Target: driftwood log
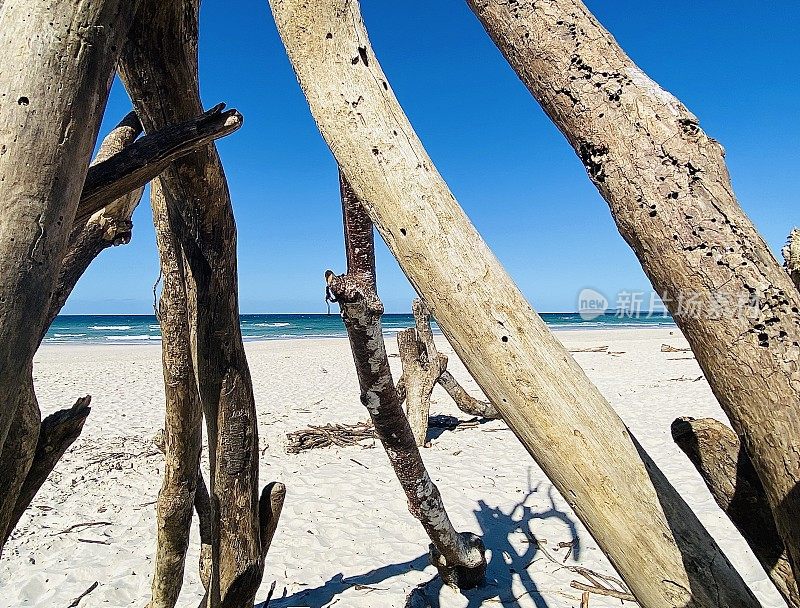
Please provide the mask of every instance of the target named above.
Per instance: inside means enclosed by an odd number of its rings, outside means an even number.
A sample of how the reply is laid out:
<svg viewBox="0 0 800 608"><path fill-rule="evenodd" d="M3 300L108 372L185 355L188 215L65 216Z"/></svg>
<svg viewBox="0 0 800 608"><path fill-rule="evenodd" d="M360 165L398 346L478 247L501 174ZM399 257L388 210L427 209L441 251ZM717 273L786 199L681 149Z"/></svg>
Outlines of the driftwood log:
<svg viewBox="0 0 800 608"><path fill-rule="evenodd" d="M684 452L700 474L716 502L740 532L790 608L800 608L800 595L784 545L779 535L762 485L747 454L735 433L722 423L712 419L679 418L672 423L672 435L675 442Z"/></svg>
<svg viewBox="0 0 800 608"><path fill-rule="evenodd" d="M213 513L212 576L206 604L213 608L251 606L263 576L264 561L268 547L262 543L269 537L261 527L270 518L259 510L269 507L275 486L267 487L260 504L258 486L258 437L254 396L239 323L236 230L226 179L215 146L210 144L176 160L160 175L154 186L164 195L170 230L181 250L184 287L187 301L192 361L206 423L210 465L210 495ZM145 0L122 54L119 70L147 134L190 119L203 112L199 94L197 47L199 0Z"/></svg>
<svg viewBox="0 0 800 608"><path fill-rule="evenodd" d="M175 160L207 145L211 142L234 132L242 125L242 116L234 109L223 111L225 104L219 104L206 112L174 124L166 124L162 128L143 137L122 151L92 166L88 171L74 223L81 224L110 203L140 188L159 175Z"/></svg>
<svg viewBox="0 0 800 608"><path fill-rule="evenodd" d="M406 400L406 414L418 446L425 446L429 424L431 394L437 382L442 386L454 401L458 408L468 414L493 419L500 418L500 415L491 403L480 401L469 395L447 369L448 358L437 351L430 323L430 314L421 299L417 298L412 302L412 310L415 321L415 327L398 332L397 337L398 349L403 371L397 386L401 401Z"/></svg>
<svg viewBox="0 0 800 608"><path fill-rule="evenodd" d="M688 341L714 393L743 443L761 480L797 577L800 567L800 294L736 200L720 144L703 133L696 118L682 103L643 73L579 0L532 1L468 0L469 4L517 74L576 151L594 184L607 202L618 227Z"/></svg>
<svg viewBox="0 0 800 608"><path fill-rule="evenodd" d="M530 306L459 207L406 118L373 51L355 0L271 0L270 4L280 34L317 123L340 167L388 246L472 376L587 527L640 602L645 608L726 607L757 607L758 602L696 517L648 456L641 450L612 408Z"/></svg>
<svg viewBox="0 0 800 608"><path fill-rule="evenodd" d="M445 583L460 588L468 589L483 583L486 567L483 542L473 534L456 532L448 516L438 489L428 475L409 423L403 411L390 369L382 332L383 306L376 293L376 282L373 225L357 197L344 178L340 176L347 270L346 274L337 276L331 271L326 272L327 287L335 302L339 303L349 339L359 381L362 402L368 410L376 433L406 494L410 511L421 523L432 542L430 546L431 563L436 567Z"/></svg>
<svg viewBox="0 0 800 608"><path fill-rule="evenodd" d="M24 408L27 427L16 432L14 470L0 471L0 531L4 537L14 510L15 499L31 465L36 447L40 415L30 380L30 365L47 323L50 295L54 289L108 94L113 67L139 2L114 0L64 2L24 0L3 4L0 14L0 46L3 50L0 71L0 98L4 99L0 122L0 253L4 268L0 278L0 400L5 404L0 413L0 452L19 408ZM36 47L36 61L31 62L31 43ZM11 456L0 456L4 467Z"/></svg>

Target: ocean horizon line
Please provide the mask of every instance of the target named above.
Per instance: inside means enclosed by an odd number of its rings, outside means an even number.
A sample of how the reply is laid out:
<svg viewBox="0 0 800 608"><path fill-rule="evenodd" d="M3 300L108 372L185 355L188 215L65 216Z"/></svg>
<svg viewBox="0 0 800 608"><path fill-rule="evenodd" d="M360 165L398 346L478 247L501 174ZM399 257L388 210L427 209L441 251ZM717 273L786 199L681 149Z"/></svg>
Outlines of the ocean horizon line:
<svg viewBox="0 0 800 608"><path fill-rule="evenodd" d="M161 341L160 327L155 314L66 314L57 316L43 340L43 344L143 344ZM243 341L302 338L334 338L346 337L345 327L339 313L333 311L329 314L321 313L240 313L240 325ZM613 311L590 316L575 312L557 313L540 313L543 320L552 330L671 327L675 324L670 316L661 314L632 316ZM382 320L384 335L391 336L405 328L414 326L414 315L407 313L386 313ZM436 334L441 333L434 320L431 327Z"/></svg>

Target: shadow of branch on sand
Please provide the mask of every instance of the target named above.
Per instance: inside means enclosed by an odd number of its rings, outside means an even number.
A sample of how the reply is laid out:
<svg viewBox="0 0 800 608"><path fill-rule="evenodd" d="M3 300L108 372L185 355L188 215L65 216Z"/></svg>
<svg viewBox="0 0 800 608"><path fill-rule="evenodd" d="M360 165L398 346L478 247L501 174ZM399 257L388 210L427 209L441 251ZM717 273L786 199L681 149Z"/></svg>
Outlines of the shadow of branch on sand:
<svg viewBox="0 0 800 608"><path fill-rule="evenodd" d="M573 541L569 545L575 560L580 557L581 549L574 520L570 515L558 509L553 496L554 488L548 484L548 497L551 507L540 512L525 504L539 491L541 484L530 488L528 493L508 511L489 505L481 499L474 513L485 543L490 552L486 584L478 589L458 592L444 588L438 575L413 589L406 600L406 608L440 608L440 596L447 593L461 593L467 600L466 608L478 608L488 601L504 608L519 608L521 598L528 598L525 604L541 608L548 608L548 604L527 569L539 555L540 549L531 527L534 520L557 519L564 523L570 532ZM413 571L424 571L429 565L427 553L412 560L385 566L362 574L345 578L341 572L320 586L299 591L287 596L271 599L268 608L306 607L323 608L343 599L337 596L354 587L368 588L394 577ZM524 537L523 542L512 542L512 537L521 533ZM264 608L262 603L257 608Z"/></svg>

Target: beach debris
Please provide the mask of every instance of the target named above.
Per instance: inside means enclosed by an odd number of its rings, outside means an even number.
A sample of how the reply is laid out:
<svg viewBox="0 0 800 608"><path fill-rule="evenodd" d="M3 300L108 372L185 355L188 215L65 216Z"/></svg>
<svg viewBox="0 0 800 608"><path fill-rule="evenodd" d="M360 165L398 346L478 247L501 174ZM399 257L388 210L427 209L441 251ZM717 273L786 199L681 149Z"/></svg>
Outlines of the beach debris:
<svg viewBox="0 0 800 608"><path fill-rule="evenodd" d="M609 345L605 345L603 346L596 346L580 348L573 348L568 351L574 353L599 352L604 352L608 351Z"/></svg>
<svg viewBox="0 0 800 608"><path fill-rule="evenodd" d="M69 604L67 608L77 608L82 599L88 595L92 592L98 587L99 583L97 580L93 584L77 597Z"/></svg>
<svg viewBox="0 0 800 608"><path fill-rule="evenodd" d="M359 445L362 441L375 439L375 429L371 422L361 422L354 424L330 424L318 426L313 426L286 434L287 435L288 444L286 448L287 453L295 454L308 450L333 446L344 447Z"/></svg>
<svg viewBox="0 0 800 608"><path fill-rule="evenodd" d="M660 350L662 352L670 353L685 352L691 352L691 348L676 347L666 344L662 344Z"/></svg>

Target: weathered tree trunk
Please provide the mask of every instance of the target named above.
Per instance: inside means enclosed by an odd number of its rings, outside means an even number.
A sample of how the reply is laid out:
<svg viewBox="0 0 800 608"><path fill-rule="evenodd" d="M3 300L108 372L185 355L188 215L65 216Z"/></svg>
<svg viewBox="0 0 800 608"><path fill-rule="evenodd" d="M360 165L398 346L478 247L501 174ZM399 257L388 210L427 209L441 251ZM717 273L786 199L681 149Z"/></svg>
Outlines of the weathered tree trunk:
<svg viewBox="0 0 800 608"><path fill-rule="evenodd" d="M428 324L425 320L427 316L421 300L415 299L412 305L416 326L397 333L398 348L403 370L401 379L406 399L406 414L417 446L424 446L427 438L431 394L437 381L447 367L447 357L438 353Z"/></svg>
<svg viewBox="0 0 800 608"><path fill-rule="evenodd" d="M260 526L258 482L258 438L253 391L239 324L235 223L223 169L213 144L176 160L157 180L165 198L170 228L181 248L188 307L192 359L207 427L211 467L210 490L214 524L212 581L208 601L209 607L251 605L262 578L266 551ZM197 72L197 44L199 0L145 0L120 61L120 72L147 133L188 119L202 113Z"/></svg>
<svg viewBox="0 0 800 608"><path fill-rule="evenodd" d="M0 122L0 257L4 261L0 277L0 401L6 405L0 411L0 447L2 451L19 406L31 408L23 418L33 424L15 439L27 438L15 447L16 475L0 474L0 497L17 496L35 452L39 412L32 393L20 403L19 396L29 381L29 368L45 327L50 298L61 263L109 89L115 60L138 4L137 0L22 1L3 4L0 14L0 46L3 50L0 71L0 98L4 99ZM8 499L0 509L0 532L6 533L13 510Z"/></svg>
<svg viewBox="0 0 800 608"><path fill-rule="evenodd" d="M793 229L788 239L788 241L782 252L785 260L785 267L796 287L800 290L800 230Z"/></svg>
<svg viewBox="0 0 800 608"><path fill-rule="evenodd" d="M172 229L165 195L160 180L151 185L151 200L163 281L158 312L162 338L162 358L165 392L164 475L157 503L157 547L149 608L175 608L184 579L185 557L188 546L202 444L202 427L203 413L191 357L188 301L184 277L185 267L180 245Z"/></svg>
<svg viewBox="0 0 800 608"><path fill-rule="evenodd" d="M468 0L469 4L518 75L572 145L596 187L608 203L618 227L689 342L713 390L745 447L763 484L779 530L789 552L796 576L800 575L800 317L800 295L734 197L721 146L700 129L697 118L676 99L645 75L579 0L532 1Z"/></svg>
<svg viewBox="0 0 800 608"><path fill-rule="evenodd" d="M735 433L722 423L712 419L679 418L672 423L672 436L678 446L684 451L700 474L716 502L740 532L789 606L793 608L800 608L800 594L782 541L779 535L762 485L747 454Z"/></svg>
<svg viewBox="0 0 800 608"><path fill-rule="evenodd" d="M347 274L337 276L329 270L326 274L328 289L339 304L350 342L360 386L362 403L367 407L377 435L384 447L394 470L407 496L410 511L422 524L432 542L430 546L431 563L438 568L444 582L459 588L471 588L483 583L486 566L483 543L477 536L467 533L457 534L448 516L438 489L427 473L408 420L403 412L391 373L382 333L381 318L384 309L376 293L375 259L372 222L344 177L340 175L340 180L347 261Z"/></svg>
<svg viewBox="0 0 800 608"><path fill-rule="evenodd" d="M271 0L270 4L281 35L315 119L350 184L403 269L470 373L575 511L645 608L758 606L758 602L680 496L636 444L621 420L530 306L468 220L433 165L399 105L372 50L356 2L348 0Z"/></svg>

